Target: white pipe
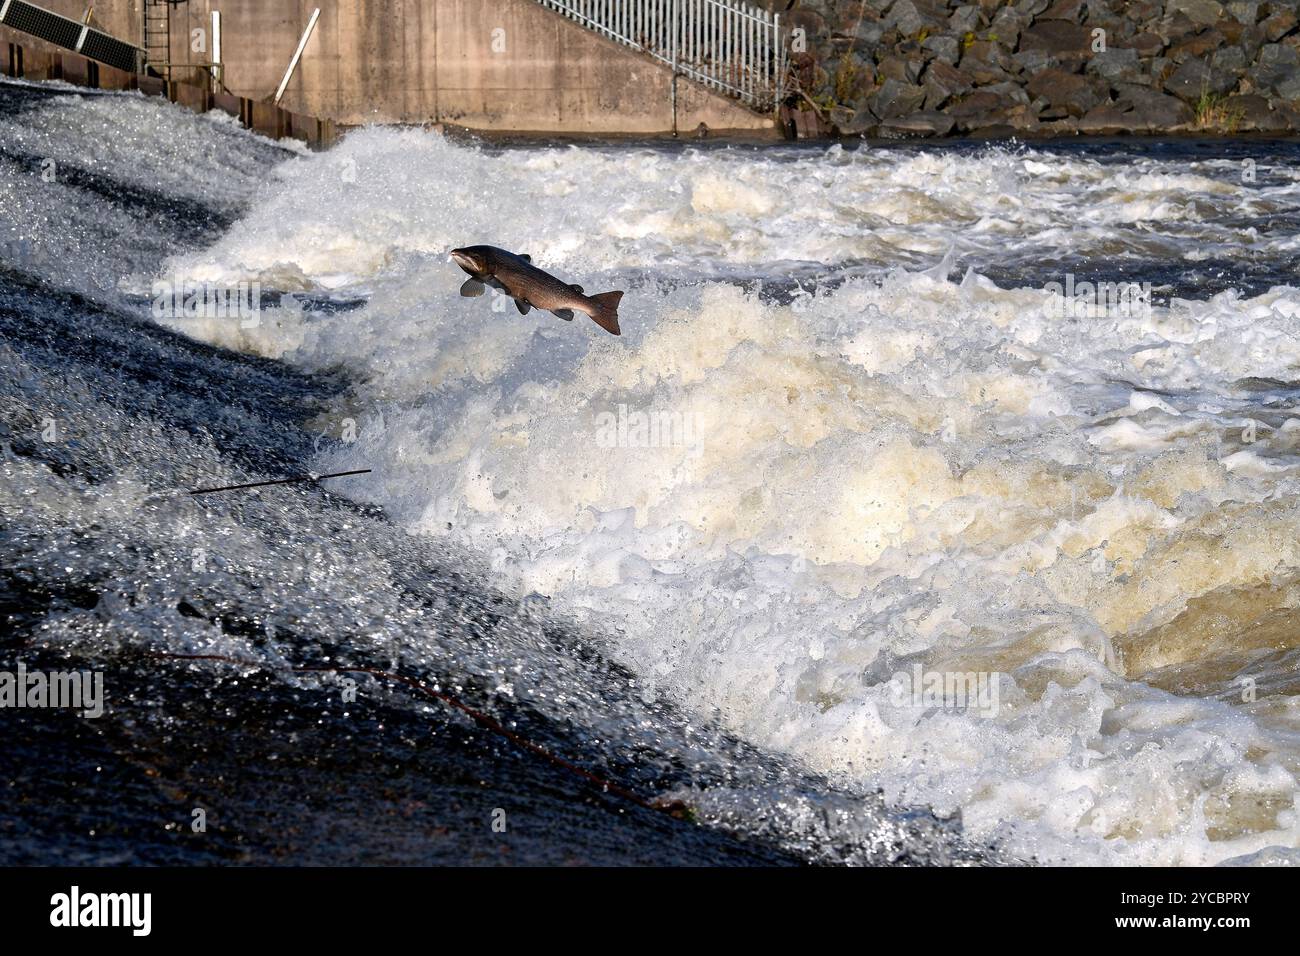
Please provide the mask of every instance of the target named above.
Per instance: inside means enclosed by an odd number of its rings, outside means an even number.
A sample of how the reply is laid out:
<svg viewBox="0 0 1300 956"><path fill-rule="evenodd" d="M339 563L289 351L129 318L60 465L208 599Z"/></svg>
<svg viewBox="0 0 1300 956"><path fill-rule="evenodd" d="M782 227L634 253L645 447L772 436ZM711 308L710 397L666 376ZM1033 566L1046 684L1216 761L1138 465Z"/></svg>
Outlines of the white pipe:
<svg viewBox="0 0 1300 956"><path fill-rule="evenodd" d="M296 68L315 27L320 14L320 8L316 8L311 16L298 45L274 97L273 102L278 104Z"/></svg>
<svg viewBox="0 0 1300 956"><path fill-rule="evenodd" d="M211 14L212 31L212 73L213 93L220 92L222 83L221 12L214 9Z"/></svg>
<svg viewBox="0 0 1300 956"><path fill-rule="evenodd" d="M90 28L90 22L93 12L93 6L89 6L84 13L81 31L74 49L78 52L80 52L88 35Z"/></svg>
<svg viewBox="0 0 1300 956"><path fill-rule="evenodd" d="M678 132L678 104L677 100L678 88L677 40L679 17L678 0L672 0L670 19L670 49L672 74L671 79L671 105L672 133L675 137Z"/></svg>

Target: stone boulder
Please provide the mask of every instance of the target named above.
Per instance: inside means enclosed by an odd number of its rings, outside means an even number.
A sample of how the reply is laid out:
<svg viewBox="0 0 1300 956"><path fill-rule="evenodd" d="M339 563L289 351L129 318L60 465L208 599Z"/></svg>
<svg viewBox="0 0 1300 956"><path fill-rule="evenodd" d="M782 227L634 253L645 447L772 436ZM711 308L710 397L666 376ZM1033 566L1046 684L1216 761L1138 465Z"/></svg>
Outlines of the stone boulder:
<svg viewBox="0 0 1300 956"><path fill-rule="evenodd" d="M974 133L989 137L1005 138L1020 133L1036 133L1040 127L1039 119L1030 106L1018 104L1013 106L970 115L958 118L957 127L966 133Z"/></svg>
<svg viewBox="0 0 1300 956"><path fill-rule="evenodd" d="M882 120L896 118L920 109L925 99L926 91L922 86L903 82L890 78L879 87L869 100L869 105L872 112Z"/></svg>
<svg viewBox="0 0 1300 956"><path fill-rule="evenodd" d="M959 118L963 118L990 113L996 110L1012 105L1000 94L980 89L961 98L960 101L948 108L949 115Z"/></svg>
<svg viewBox="0 0 1300 956"><path fill-rule="evenodd" d="M1082 18L1083 0L1057 0L1050 7L1037 17L1038 20L1063 20L1073 22L1079 22Z"/></svg>
<svg viewBox="0 0 1300 956"><path fill-rule="evenodd" d="M1282 44L1270 44L1263 47L1256 65L1247 73L1257 89L1276 92L1282 99L1290 100L1300 98L1300 56L1294 47Z"/></svg>
<svg viewBox="0 0 1300 956"><path fill-rule="evenodd" d="M1078 118L1083 116L1090 110L1107 99L1106 84L1095 77L1068 73L1058 69L1051 69L1043 72L1031 79L1027 87L1030 96L1046 100L1050 107L1058 113Z"/></svg>
<svg viewBox="0 0 1300 956"><path fill-rule="evenodd" d="M880 48L882 39L885 31L881 23L864 20L858 27L854 49L860 51L871 53Z"/></svg>
<svg viewBox="0 0 1300 956"><path fill-rule="evenodd" d="M941 136L962 132L976 136L1106 134L1127 132L1174 132L1198 126L1228 132L1300 132L1300 0L799 0L758 0L765 8L789 10L783 21L806 31L810 50L790 57L799 88L818 102L839 101L822 120L846 135Z"/></svg>
<svg viewBox="0 0 1300 956"><path fill-rule="evenodd" d="M1258 21L1261 3L1257 0L1233 0L1226 4L1226 10L1236 21L1244 25L1253 25Z"/></svg>
<svg viewBox="0 0 1300 956"><path fill-rule="evenodd" d="M1163 0L1106 0L1096 0L1098 10L1114 8L1123 13L1126 18L1134 22L1144 22L1152 20L1160 16L1164 9ZM1090 17L1095 11L1090 2Z"/></svg>
<svg viewBox="0 0 1300 956"><path fill-rule="evenodd" d="M1149 58L1159 55L1165 48L1166 42L1161 36L1154 32L1139 32L1125 42L1127 47L1134 49L1140 58Z"/></svg>
<svg viewBox="0 0 1300 956"><path fill-rule="evenodd" d="M1132 128L1136 131L1172 131L1189 127L1195 119L1190 107L1178 98L1164 94L1138 84L1120 84L1117 90L1116 105L1122 109L1131 111Z"/></svg>
<svg viewBox="0 0 1300 956"><path fill-rule="evenodd" d="M949 34L958 39L969 33L973 33L981 28L983 21L979 7L969 4L956 7L949 19L947 29Z"/></svg>
<svg viewBox="0 0 1300 956"><path fill-rule="evenodd" d="M880 76L909 84L917 82L922 65L917 61L900 56L892 55L887 55L880 60L877 66L877 72Z"/></svg>
<svg viewBox="0 0 1300 956"><path fill-rule="evenodd" d="M1292 32L1297 27L1297 16L1294 10L1272 4L1273 12L1259 24L1266 40L1271 43L1275 43Z"/></svg>
<svg viewBox="0 0 1300 956"><path fill-rule="evenodd" d="M895 138L944 136L952 131L955 121L953 117L945 113L927 110L913 113L906 116L886 120L879 124L880 135Z"/></svg>
<svg viewBox="0 0 1300 956"><path fill-rule="evenodd" d="M1133 113L1122 110L1114 104L1106 103L1094 107L1078 121L1078 132L1095 135L1111 135L1132 131Z"/></svg>
<svg viewBox="0 0 1300 956"><path fill-rule="evenodd" d="M990 23L987 33L989 39L1008 51L1015 50L1023 30L1029 25L1029 18L1025 15L1010 7L1004 7L995 14Z"/></svg>
<svg viewBox="0 0 1300 956"><path fill-rule="evenodd" d="M997 44L987 41L977 41L967 46L963 53L959 64L961 68L972 80L977 85L985 85L1011 79L1010 69L1011 63L1007 55Z"/></svg>
<svg viewBox="0 0 1300 956"><path fill-rule="evenodd" d="M1011 105L1019 104L1028 105L1031 101L1024 87L1019 82L1009 81L980 88L980 92L991 93L999 97L1004 104Z"/></svg>
<svg viewBox="0 0 1300 956"><path fill-rule="evenodd" d="M1217 30L1210 29L1172 44L1166 55L1176 63L1180 64L1189 58L1200 57L1212 52L1222 46L1225 42L1225 36Z"/></svg>
<svg viewBox="0 0 1300 956"><path fill-rule="evenodd" d="M1287 118L1278 111L1271 108L1268 99L1257 94L1247 94L1228 97L1223 104L1224 110L1230 121L1236 123L1236 130L1244 132L1278 132L1288 129Z"/></svg>
<svg viewBox="0 0 1300 956"><path fill-rule="evenodd" d="M922 48L931 54L933 58L952 65L956 64L960 56L960 44L957 38L950 36L929 36L921 44Z"/></svg>
<svg viewBox="0 0 1300 956"><path fill-rule="evenodd" d="M1137 51L1132 48L1110 48L1103 52L1094 54L1085 64L1085 72L1096 74L1110 84L1121 82L1137 82L1141 76L1140 60Z"/></svg>
<svg viewBox="0 0 1300 956"><path fill-rule="evenodd" d="M946 12L942 17L936 8L923 0L898 0L890 8L883 22L886 29L893 29L905 37L916 37L923 29L933 33L942 30L946 23Z"/></svg>
<svg viewBox="0 0 1300 956"><path fill-rule="evenodd" d="M782 23L792 29L801 29L805 31L807 42L810 50L816 45L828 39L830 35L830 29L825 17L812 9L796 9L782 18Z"/></svg>
<svg viewBox="0 0 1300 956"><path fill-rule="evenodd" d="M1244 74L1247 64L1247 58L1243 49L1235 46L1222 47L1214 53L1210 60L1210 70L1215 74L1230 78L1230 83L1224 89L1233 89Z"/></svg>
<svg viewBox="0 0 1300 956"><path fill-rule="evenodd" d="M1214 0L1168 0L1166 7L1166 12L1169 16L1179 12L1184 15L1192 22L1200 26L1209 26L1217 23L1225 17L1225 11L1222 5Z"/></svg>
<svg viewBox="0 0 1300 956"><path fill-rule="evenodd" d="M1192 59L1186 61L1164 81L1163 90L1190 104L1195 104L1206 94L1221 94L1237 85L1234 77L1214 73L1204 59Z"/></svg>
<svg viewBox="0 0 1300 956"><path fill-rule="evenodd" d="M872 111L868 105L864 104L857 109L850 117L837 123L837 127L841 135L856 135L869 134L875 131L880 122L878 118Z"/></svg>
<svg viewBox="0 0 1300 956"><path fill-rule="evenodd" d="M1180 11L1159 19L1148 26L1168 44L1173 44L1200 31L1200 27Z"/></svg>
<svg viewBox="0 0 1300 956"><path fill-rule="evenodd" d="M954 97L962 95L970 91L973 85L969 76L959 69L936 59L927 66L923 79L923 85L927 92L925 103L927 109L938 109Z"/></svg>
<svg viewBox="0 0 1300 956"><path fill-rule="evenodd" d="M1022 33L1020 50L1025 51L1038 50L1062 58L1084 58L1092 53L1092 37L1090 27L1059 20L1049 20L1034 23Z"/></svg>

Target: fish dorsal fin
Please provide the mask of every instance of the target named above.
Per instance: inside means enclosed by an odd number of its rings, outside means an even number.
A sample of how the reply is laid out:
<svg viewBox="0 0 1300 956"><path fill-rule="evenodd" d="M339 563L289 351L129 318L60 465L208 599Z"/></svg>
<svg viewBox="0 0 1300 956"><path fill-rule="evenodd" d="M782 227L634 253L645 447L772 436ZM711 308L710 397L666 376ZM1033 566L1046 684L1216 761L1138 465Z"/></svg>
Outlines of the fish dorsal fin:
<svg viewBox="0 0 1300 956"><path fill-rule="evenodd" d="M517 257L527 262L531 263L532 260L530 255L526 254L522 254Z"/></svg>
<svg viewBox="0 0 1300 956"><path fill-rule="evenodd" d="M532 305L525 299L520 298L515 300L515 303L518 310L521 315L527 315Z"/></svg>
<svg viewBox="0 0 1300 956"><path fill-rule="evenodd" d="M584 291L583 287L577 284L570 284L570 288L581 295Z"/></svg>

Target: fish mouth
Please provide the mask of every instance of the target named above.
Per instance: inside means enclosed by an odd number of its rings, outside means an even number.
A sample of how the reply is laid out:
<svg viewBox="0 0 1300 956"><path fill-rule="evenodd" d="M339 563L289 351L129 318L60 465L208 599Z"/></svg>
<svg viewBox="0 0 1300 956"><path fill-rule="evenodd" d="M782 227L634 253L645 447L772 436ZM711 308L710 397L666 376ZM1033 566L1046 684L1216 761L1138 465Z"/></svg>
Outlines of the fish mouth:
<svg viewBox="0 0 1300 956"><path fill-rule="evenodd" d="M470 255L458 250L453 250L450 254L451 259L463 269L467 272L473 274L481 271L475 261Z"/></svg>

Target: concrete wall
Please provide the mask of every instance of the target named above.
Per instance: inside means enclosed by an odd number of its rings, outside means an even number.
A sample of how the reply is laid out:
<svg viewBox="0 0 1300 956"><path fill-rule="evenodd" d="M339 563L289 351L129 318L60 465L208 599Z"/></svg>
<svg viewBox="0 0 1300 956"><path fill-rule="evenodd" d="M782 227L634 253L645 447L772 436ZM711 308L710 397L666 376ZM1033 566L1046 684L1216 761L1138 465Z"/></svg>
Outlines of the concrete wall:
<svg viewBox="0 0 1300 956"><path fill-rule="evenodd" d="M448 122L476 129L578 133L657 133L672 129L670 70L644 56L598 36L530 0L191 0L173 9L172 62L208 63L210 52L193 52L190 30L209 28L211 9L222 11L226 87L237 95L257 99L273 95L314 7L321 6L321 19L281 104L291 110L351 124L371 122ZM712 129L772 131L774 121L684 80L678 80L678 128L690 132L702 122ZM100 0L95 7L96 24L120 37L141 43L141 0ZM44 5L70 16L81 16L84 0L45 0Z"/></svg>
<svg viewBox="0 0 1300 956"><path fill-rule="evenodd" d="M529 0L300 0L194 0L186 6L198 26L207 20L209 6L221 9L225 25L226 83L234 93L255 97L274 91L314 6L321 5L321 20L286 95L286 107L348 123L443 121L478 129L540 131L641 133L666 131L672 127L669 71L647 58L604 39ZM690 130L702 122L715 129L764 129L772 123L729 100L680 81L678 126ZM505 50L493 51L494 37Z"/></svg>

